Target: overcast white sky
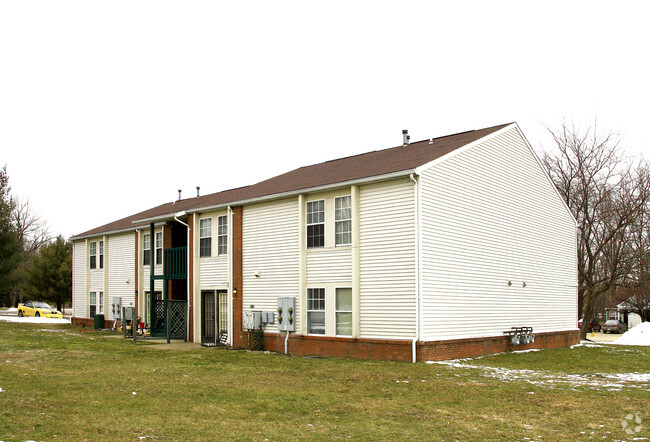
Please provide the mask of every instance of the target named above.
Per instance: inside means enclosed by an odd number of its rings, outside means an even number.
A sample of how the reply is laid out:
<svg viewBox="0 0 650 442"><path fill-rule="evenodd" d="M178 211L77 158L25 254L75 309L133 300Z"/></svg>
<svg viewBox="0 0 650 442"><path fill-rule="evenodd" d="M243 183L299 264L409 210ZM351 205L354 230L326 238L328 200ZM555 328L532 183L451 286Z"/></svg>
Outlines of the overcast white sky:
<svg viewBox="0 0 650 442"><path fill-rule="evenodd" d="M401 144L401 129L409 129L413 141L516 121L534 147L551 146L543 125L557 126L564 117L586 126L597 117L600 127L620 131L626 151L650 158L650 97L649 14L643 2L555 1L437 1L329 1L325 2L287 1L46 1L0 1L0 168L6 163L13 195L30 201L33 210L49 223L52 233L67 237L175 199L180 188L185 198L194 196L199 185L203 194L249 184L306 165Z"/></svg>

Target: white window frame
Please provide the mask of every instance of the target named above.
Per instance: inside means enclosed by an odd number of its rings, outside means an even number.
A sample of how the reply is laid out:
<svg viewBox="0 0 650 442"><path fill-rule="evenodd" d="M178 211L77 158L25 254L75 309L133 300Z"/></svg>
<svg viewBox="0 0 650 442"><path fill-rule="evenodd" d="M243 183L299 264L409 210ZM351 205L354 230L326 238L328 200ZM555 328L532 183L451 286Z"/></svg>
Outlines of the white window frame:
<svg viewBox="0 0 650 442"><path fill-rule="evenodd" d="M97 308L98 314L103 314L104 312L104 307L103 309L104 303L104 293L103 291L99 291L98 294L99 294L98 301L98 306Z"/></svg>
<svg viewBox="0 0 650 442"><path fill-rule="evenodd" d="M217 256L222 256L228 254L228 219L226 215L218 216L217 221Z"/></svg>
<svg viewBox="0 0 650 442"><path fill-rule="evenodd" d="M335 246L348 246L352 244L352 204L350 195L343 196L337 197L336 196L334 205L335 209ZM348 229L343 232L338 232L337 228L340 224L342 226L347 225ZM339 237L344 235L347 234L349 241L345 242L339 242ZM347 199L348 204L347 207L343 207L339 208L339 202ZM344 217L347 213L348 217Z"/></svg>
<svg viewBox="0 0 650 442"><path fill-rule="evenodd" d="M306 204L305 218L306 216L306 236L307 234L306 242L307 248L323 248L326 244L326 199L317 199L319 200L308 201ZM322 244L316 245L309 245L309 228L313 226L317 226L320 225L322 230ZM317 207L318 210L310 210L311 207L316 204L320 205L322 202L322 207ZM318 214L317 220L314 220L314 216ZM322 214L322 221L320 218L320 214Z"/></svg>
<svg viewBox="0 0 650 442"><path fill-rule="evenodd" d="M211 217L207 218L199 219L199 258L212 257L212 218ZM202 243L205 239L208 244L205 248ZM208 254L204 254L206 249Z"/></svg>
<svg viewBox="0 0 650 442"><path fill-rule="evenodd" d="M149 266L151 263L151 257L150 253L151 247L151 235L148 233L143 233L142 250L143 248L143 266Z"/></svg>
<svg viewBox="0 0 650 442"><path fill-rule="evenodd" d="M92 318L97 314L98 314L97 309L97 302L96 291L90 291L89 294L89 317Z"/></svg>
<svg viewBox="0 0 650 442"><path fill-rule="evenodd" d="M89 268L92 269L96 269L97 267L97 245L96 241L94 241L89 243Z"/></svg>
<svg viewBox="0 0 650 442"><path fill-rule="evenodd" d="M104 268L104 242L105 241L101 240L99 242L99 268L102 269Z"/></svg>
<svg viewBox="0 0 650 442"><path fill-rule="evenodd" d="M334 309L335 311L334 316L335 332L336 336L347 337L353 337L353 309L352 302L353 304L352 287L336 287L335 292ZM345 314L350 316L350 334L345 334L339 333L339 314ZM339 290L349 290L350 298L350 304L349 309L339 309Z"/></svg>
<svg viewBox="0 0 650 442"><path fill-rule="evenodd" d="M326 307L327 297L326 288L322 287L311 287L307 289L307 333L312 335L327 336L327 305ZM312 320L311 318L314 313L322 314L322 332L316 332L312 331ZM316 292L318 292L319 298L315 300L312 295ZM318 305L314 306L313 301L318 302ZM320 299L320 295L322 292L322 299Z"/></svg>
<svg viewBox="0 0 650 442"><path fill-rule="evenodd" d="M163 261L163 233L161 232L156 232L155 235L156 240L155 247L155 260L156 260L155 264L158 265L162 265Z"/></svg>

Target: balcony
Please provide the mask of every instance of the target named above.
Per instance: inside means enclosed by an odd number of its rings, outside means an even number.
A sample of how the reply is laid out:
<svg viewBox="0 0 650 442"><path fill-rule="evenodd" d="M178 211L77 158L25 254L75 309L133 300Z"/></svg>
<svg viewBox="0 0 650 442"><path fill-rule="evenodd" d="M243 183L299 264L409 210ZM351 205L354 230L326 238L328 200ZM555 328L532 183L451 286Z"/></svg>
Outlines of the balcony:
<svg viewBox="0 0 650 442"><path fill-rule="evenodd" d="M164 264L164 279L170 280L175 279L187 279L187 247L176 247L174 248L165 249Z"/></svg>

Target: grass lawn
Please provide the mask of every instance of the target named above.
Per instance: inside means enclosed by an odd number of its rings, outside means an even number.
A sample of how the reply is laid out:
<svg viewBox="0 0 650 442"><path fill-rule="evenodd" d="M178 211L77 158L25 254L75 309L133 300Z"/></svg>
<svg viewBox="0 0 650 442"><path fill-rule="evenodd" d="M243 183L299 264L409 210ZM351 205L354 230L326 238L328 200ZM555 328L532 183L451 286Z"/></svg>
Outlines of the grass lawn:
<svg viewBox="0 0 650 442"><path fill-rule="evenodd" d="M650 347L585 347L499 355L447 364L406 363L306 358L209 348L182 350L161 349L146 342L135 344L105 332L91 331L68 325L0 323L0 428L0 440L68 440L213 439L220 440L367 439L482 440L629 439L650 436L650 374ZM639 432L631 436L624 432L621 423L629 414L638 414L644 420ZM637 373L636 377L619 374Z"/></svg>

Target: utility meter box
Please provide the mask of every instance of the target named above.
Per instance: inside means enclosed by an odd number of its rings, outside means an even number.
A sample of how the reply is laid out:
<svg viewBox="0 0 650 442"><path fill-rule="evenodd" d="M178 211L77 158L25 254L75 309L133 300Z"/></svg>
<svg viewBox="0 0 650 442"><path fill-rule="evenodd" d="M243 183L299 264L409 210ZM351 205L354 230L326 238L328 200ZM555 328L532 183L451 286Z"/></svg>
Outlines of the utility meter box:
<svg viewBox="0 0 650 442"><path fill-rule="evenodd" d="M243 311L243 328L246 330L258 330L262 329L262 311Z"/></svg>
<svg viewBox="0 0 650 442"><path fill-rule="evenodd" d="M122 304L122 298L120 297L113 297L112 304L112 313L113 319L117 320L121 320Z"/></svg>
<svg viewBox="0 0 650 442"><path fill-rule="evenodd" d="M128 307L124 308L124 320L127 321L133 321L135 318L135 308L133 307Z"/></svg>
<svg viewBox="0 0 650 442"><path fill-rule="evenodd" d="M284 297L282 298L278 298L277 303L277 315L278 331L284 331L295 332L296 327L296 323L295 319L296 315L295 297Z"/></svg>

